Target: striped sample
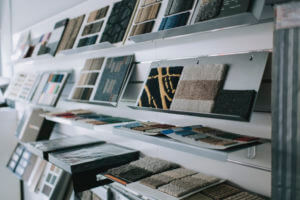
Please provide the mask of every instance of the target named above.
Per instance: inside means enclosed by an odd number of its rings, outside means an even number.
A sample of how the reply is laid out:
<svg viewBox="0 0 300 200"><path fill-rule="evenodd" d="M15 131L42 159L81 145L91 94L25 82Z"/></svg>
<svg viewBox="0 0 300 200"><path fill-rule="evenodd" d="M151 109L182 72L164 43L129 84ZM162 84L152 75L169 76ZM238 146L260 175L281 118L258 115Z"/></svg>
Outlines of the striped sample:
<svg viewBox="0 0 300 200"><path fill-rule="evenodd" d="M299 22L300 6L300 2L292 2L276 6L275 10L276 14L276 28L274 36L273 64L272 73L272 200L294 200L300 198L300 68L299 56L300 48L300 26Z"/></svg>
<svg viewBox="0 0 300 200"><path fill-rule="evenodd" d="M84 15L77 17L70 20L63 35L62 39L58 47L58 48L57 52L68 49L72 49L74 45L75 41L80 30L82 24L85 17L85 15Z"/></svg>
<svg viewBox="0 0 300 200"><path fill-rule="evenodd" d="M227 66L222 64L206 64L208 65L193 66L189 66L184 68L182 75L177 88L176 93L172 102L171 106L171 110L191 112L211 113L215 102L215 99L220 89L223 85L224 80L227 69Z"/></svg>
<svg viewBox="0 0 300 200"><path fill-rule="evenodd" d="M97 22L92 24L86 25L82 33L82 36L85 36L91 34L97 33L101 30L103 23L103 21L99 21L101 22Z"/></svg>
<svg viewBox="0 0 300 200"><path fill-rule="evenodd" d="M175 93L177 86L178 82L180 78L183 67L179 66L175 67L164 67L152 68L149 75L145 86L141 96L138 103L138 107L148 107L160 109L169 109Z"/></svg>
<svg viewBox="0 0 300 200"><path fill-rule="evenodd" d="M194 4L194 0L169 0L168 3L166 10L165 15L166 16L174 14L185 11L192 9Z"/></svg>

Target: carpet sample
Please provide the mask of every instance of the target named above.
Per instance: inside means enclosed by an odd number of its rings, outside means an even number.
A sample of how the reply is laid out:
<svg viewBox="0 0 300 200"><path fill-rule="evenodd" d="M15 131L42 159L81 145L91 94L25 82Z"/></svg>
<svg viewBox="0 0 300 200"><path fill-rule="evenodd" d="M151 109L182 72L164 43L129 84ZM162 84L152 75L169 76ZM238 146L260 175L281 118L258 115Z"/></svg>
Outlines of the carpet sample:
<svg viewBox="0 0 300 200"><path fill-rule="evenodd" d="M94 97L95 102L96 101L113 102L118 102L119 99L127 79L129 78L128 75L133 66L134 58L133 54L128 56L113 57L107 58L107 59L105 67L103 71L102 70L102 75L98 84L96 93Z"/></svg>
<svg viewBox="0 0 300 200"><path fill-rule="evenodd" d="M158 188L158 190L165 193L175 197L180 197L187 194L192 192L202 187L204 187L208 185L208 184L206 181L196 178L189 176L184 178L175 180L166 185L164 185Z"/></svg>
<svg viewBox="0 0 300 200"><path fill-rule="evenodd" d="M91 24L85 26L83 32L82 31L82 36L86 36L87 35L96 33L100 32L101 29L103 25L103 21L99 21L101 22L98 22Z"/></svg>
<svg viewBox="0 0 300 200"><path fill-rule="evenodd" d="M143 7L159 2L161 2L163 0L145 0L141 3L141 7Z"/></svg>
<svg viewBox="0 0 300 200"><path fill-rule="evenodd" d="M151 20L155 19L157 16L161 6L161 3L156 3L158 4L155 4L145 7L140 8L135 19L135 23L140 23Z"/></svg>
<svg viewBox="0 0 300 200"><path fill-rule="evenodd" d="M134 182L144 178L152 175L152 173L151 172L139 167L131 165L132 164L129 164L114 168L107 171L108 174L113 176L117 178L119 178L128 182Z"/></svg>
<svg viewBox="0 0 300 200"><path fill-rule="evenodd" d="M205 64L201 65L191 66L186 66L183 70L182 75L180 80L173 100L171 106L171 110L191 112L211 113L214 105L216 97L223 85L228 66L221 64Z"/></svg>
<svg viewBox="0 0 300 200"><path fill-rule="evenodd" d="M140 107L149 107L159 109L169 109L175 93L177 86L178 82L180 78L183 67L179 66L175 67L164 67L152 68L149 75L145 86L142 94L139 100L138 105Z"/></svg>
<svg viewBox="0 0 300 200"><path fill-rule="evenodd" d="M90 23L94 21L99 20L105 17L108 11L109 7L110 6L106 6L106 7L96 10L90 13L89 17L88 18L87 23Z"/></svg>
<svg viewBox="0 0 300 200"><path fill-rule="evenodd" d="M204 195L200 193L198 193L196 194L183 199L184 200L213 200L213 199Z"/></svg>
<svg viewBox="0 0 300 200"><path fill-rule="evenodd" d="M108 20L104 31L100 42L104 42L117 43L123 41L123 40L125 36L133 14L136 7L137 0L123 0L114 4L113 8Z"/></svg>
<svg viewBox="0 0 300 200"><path fill-rule="evenodd" d="M225 183L218 185L207 189L202 191L202 193L214 199L223 199L227 197L231 196L240 192L240 189L237 188L232 186Z"/></svg>
<svg viewBox="0 0 300 200"><path fill-rule="evenodd" d="M256 94L256 91L252 90L222 90L219 94L216 99L215 105L212 112L214 113L221 114L239 116L245 119L249 119L254 102Z"/></svg>
<svg viewBox="0 0 300 200"><path fill-rule="evenodd" d="M138 167L146 170L152 172L150 173L156 174L162 172L179 167L177 164L173 163L163 160L155 158L149 157L145 157L130 163L130 165Z"/></svg>
<svg viewBox="0 0 300 200"><path fill-rule="evenodd" d="M196 9L198 9L195 11L199 13L197 15L195 21L195 22L199 22L208 20L212 19L216 17L220 14L223 4L223 0L201 0L203 1L199 1L199 4Z"/></svg>
<svg viewBox="0 0 300 200"><path fill-rule="evenodd" d="M192 9L194 4L194 0L169 0L168 3L166 10L165 15L166 16L174 14L185 11L190 10Z"/></svg>
<svg viewBox="0 0 300 200"><path fill-rule="evenodd" d="M65 31L63 35L60 43L58 47L57 52L68 49L72 49L74 45L75 41L80 30L82 24L85 17L85 15L81 15L81 16L71 19L66 27Z"/></svg>
<svg viewBox="0 0 300 200"><path fill-rule="evenodd" d="M141 23L143 24L134 25L131 31L130 36L140 35L141 34L150 33L152 31L155 21L149 21L151 22Z"/></svg>
<svg viewBox="0 0 300 200"><path fill-rule="evenodd" d="M237 194L236 194L232 196L226 198L223 200L245 200L243 199L248 200L262 200L266 199L259 196L251 194L247 192L242 192Z"/></svg>
<svg viewBox="0 0 300 200"><path fill-rule="evenodd" d="M189 19L190 13L191 12L184 12L186 13L182 13L163 18L160 25L159 30L159 31L164 30L170 29L186 25Z"/></svg>
<svg viewBox="0 0 300 200"><path fill-rule="evenodd" d="M140 183L149 187L153 189L156 189L161 186L169 183L175 179L173 178L172 177L161 174L157 174L152 176L141 180Z"/></svg>

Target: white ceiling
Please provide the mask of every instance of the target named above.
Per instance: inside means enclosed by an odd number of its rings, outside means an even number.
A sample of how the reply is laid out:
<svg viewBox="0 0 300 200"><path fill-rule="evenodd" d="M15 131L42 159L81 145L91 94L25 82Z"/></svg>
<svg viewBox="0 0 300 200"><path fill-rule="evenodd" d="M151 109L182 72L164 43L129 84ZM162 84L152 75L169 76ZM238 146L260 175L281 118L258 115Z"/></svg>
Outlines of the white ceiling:
<svg viewBox="0 0 300 200"><path fill-rule="evenodd" d="M49 17L61 12L78 4L87 0L12 0L12 18L13 26L12 28L14 33L20 31Z"/></svg>

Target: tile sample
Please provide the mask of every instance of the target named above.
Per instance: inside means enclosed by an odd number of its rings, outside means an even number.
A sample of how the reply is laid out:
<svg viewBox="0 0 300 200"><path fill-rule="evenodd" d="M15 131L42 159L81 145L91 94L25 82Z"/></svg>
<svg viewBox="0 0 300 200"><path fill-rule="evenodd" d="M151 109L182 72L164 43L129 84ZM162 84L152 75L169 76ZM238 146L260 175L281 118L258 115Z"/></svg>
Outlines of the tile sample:
<svg viewBox="0 0 300 200"><path fill-rule="evenodd" d="M58 47L58 52L64 50L68 49L72 49L74 45L76 39L82 25L83 21L85 17L85 15L81 15L81 16L74 18L70 20L63 35L62 40Z"/></svg>
<svg viewBox="0 0 300 200"><path fill-rule="evenodd" d="M256 95L256 91L252 90L222 90L217 97L215 103L214 107L212 111L213 113L229 115L239 116L244 119L248 119L250 117Z"/></svg>
<svg viewBox="0 0 300 200"><path fill-rule="evenodd" d="M163 18L163 19L160 25L159 30L159 31L164 30L170 29L178 27L187 25L190 16L190 12L186 12L184 13L178 14Z"/></svg>
<svg viewBox="0 0 300 200"><path fill-rule="evenodd" d="M76 83L71 95L70 99L75 100L82 100L86 101L90 100L91 96L92 93L95 87L96 82L98 78L103 64L105 59L104 57L99 57L101 58L95 58L87 59L85 63L84 67L81 72L79 79Z"/></svg>
<svg viewBox="0 0 300 200"><path fill-rule="evenodd" d="M88 18L87 23L90 23L101 19L105 17L106 17L107 11L108 13L109 6L108 6L101 8L90 13Z"/></svg>
<svg viewBox="0 0 300 200"><path fill-rule="evenodd" d="M137 5L137 0L122 0L122 1L115 3L113 7L112 11L106 25L105 29L101 38L100 42L109 42L113 44L114 43L122 42L126 37L127 31L128 31L128 27L130 27L130 22L131 20Z"/></svg>
<svg viewBox="0 0 300 200"><path fill-rule="evenodd" d="M183 70L182 75L180 80L173 100L171 106L171 110L191 112L211 113L215 103L215 99L219 91L223 87L223 83L226 77L227 66L222 64L206 64L208 65L190 66L186 66Z"/></svg>
<svg viewBox="0 0 300 200"><path fill-rule="evenodd" d="M137 181L141 179L152 175L153 173L145 169L141 168L137 166L134 166L130 164L129 164L108 170L106 175L108 178L115 179L117 182L119 178L122 181L120 182L124 181L128 183Z"/></svg>
<svg viewBox="0 0 300 200"><path fill-rule="evenodd" d="M165 17L166 16L174 14L185 11L190 10L193 8L194 2L196 0L169 0L168 3L165 13Z"/></svg>
<svg viewBox="0 0 300 200"><path fill-rule="evenodd" d="M135 25L133 26L131 31L130 36L133 36L147 33L151 32L154 26L155 22L156 21L149 21L151 22L146 22L141 24Z"/></svg>
<svg viewBox="0 0 300 200"><path fill-rule="evenodd" d="M183 67L179 66L177 67L164 67L152 68L147 79L144 89L139 99L138 104L139 107L149 107L159 109L169 109L174 97L175 93L183 68Z"/></svg>
<svg viewBox="0 0 300 200"><path fill-rule="evenodd" d="M129 78L130 73L133 68L134 57L135 56L131 55L130 56L126 56L116 57L107 58L106 63L101 75L100 79L98 83L97 89L93 97L93 101L98 102L103 102L110 103L115 106L118 102L125 88L127 82Z"/></svg>
<svg viewBox="0 0 300 200"><path fill-rule="evenodd" d="M200 193L198 193L193 195L192 195L183 199L184 200L215 200L211 198L204 195Z"/></svg>
<svg viewBox="0 0 300 200"><path fill-rule="evenodd" d="M135 23L139 23L155 19L156 18L158 14L160 9L161 3L158 3L145 7L140 8L135 19Z"/></svg>
<svg viewBox="0 0 300 200"><path fill-rule="evenodd" d="M95 44L98 37L98 35L93 35L95 36L87 37L83 38L79 40L77 47L82 47L91 45Z"/></svg>
<svg viewBox="0 0 300 200"><path fill-rule="evenodd" d="M223 3L221 11L219 16L217 17L224 17L232 15L239 14L245 12L246 12L250 9L249 8L251 1L249 0L223 0Z"/></svg>
<svg viewBox="0 0 300 200"><path fill-rule="evenodd" d="M92 24L86 25L83 31L82 36L85 36L90 34L94 34L100 31L102 27L103 23L103 21L99 21L101 22L97 22Z"/></svg>

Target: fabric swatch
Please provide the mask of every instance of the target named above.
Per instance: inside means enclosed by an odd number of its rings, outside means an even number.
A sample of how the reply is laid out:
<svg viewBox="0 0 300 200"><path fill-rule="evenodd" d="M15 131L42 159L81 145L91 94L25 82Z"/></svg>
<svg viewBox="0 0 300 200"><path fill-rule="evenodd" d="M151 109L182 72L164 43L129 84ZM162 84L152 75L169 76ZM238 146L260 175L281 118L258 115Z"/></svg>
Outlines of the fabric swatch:
<svg viewBox="0 0 300 200"><path fill-rule="evenodd" d="M165 193L175 197L180 197L196 190L202 187L204 187L208 185L208 184L206 181L191 177L192 176L189 176L184 178L175 180L166 185L164 185L158 188L158 190Z"/></svg>
<svg viewBox="0 0 300 200"><path fill-rule="evenodd" d="M169 0L168 3L166 10L165 15L166 16L174 14L185 11L190 10L193 8L194 0Z"/></svg>
<svg viewBox="0 0 300 200"><path fill-rule="evenodd" d="M111 169L107 171L107 174L111 175L117 178L120 178L128 182L134 182L139 180L148 176L151 176L152 174L151 172L144 169L130 164L126 164L116 168Z"/></svg>
<svg viewBox="0 0 300 200"><path fill-rule="evenodd" d="M220 64L208 64L206 65L188 66L184 68L184 69L175 94L174 99L171 105L171 110L190 112L211 113L214 105L216 97L219 91L223 86L224 81L227 70L227 66Z"/></svg>
<svg viewBox="0 0 300 200"><path fill-rule="evenodd" d="M163 160L155 158L149 157L145 157L130 163L130 165L145 169L146 170L151 172L151 173L155 174L179 167L177 164L173 163Z"/></svg>
<svg viewBox="0 0 300 200"><path fill-rule="evenodd" d="M108 58L106 62L106 64L101 76L96 93L94 99L95 101L116 102L120 99L121 92L124 88L124 83L125 85L127 78L128 80L128 75L133 66L134 56L130 55L131 56L125 56Z"/></svg>
<svg viewBox="0 0 300 200"><path fill-rule="evenodd" d="M160 109L169 109L175 93L183 68L184 67L178 66L176 67L164 67L152 68L149 75L145 86L142 94L139 100L138 105L140 107L148 107Z"/></svg>
<svg viewBox="0 0 300 200"><path fill-rule="evenodd" d="M232 115L239 116L247 120L250 116L251 112L254 102L256 94L256 91L252 90L222 90L219 94L216 99L215 105L212 112L215 113L219 114Z"/></svg>
<svg viewBox="0 0 300 200"><path fill-rule="evenodd" d="M91 45L95 44L98 37L98 35L94 35L96 36L88 37L80 39L77 47L82 47Z"/></svg>
<svg viewBox="0 0 300 200"><path fill-rule="evenodd" d="M130 34L130 36L140 35L141 34L150 33L152 31L155 21L149 21L151 22L141 23L143 24L134 25Z"/></svg>
<svg viewBox="0 0 300 200"><path fill-rule="evenodd" d="M99 21L101 22L97 22L92 24L86 25L83 31L82 36L85 36L91 34L97 33L101 30L103 23L103 21Z"/></svg>
<svg viewBox="0 0 300 200"><path fill-rule="evenodd" d="M110 6L106 6L106 7L96 10L90 13L89 17L88 18L87 23L90 23L94 21L99 20L105 17L108 11L109 7Z"/></svg>
<svg viewBox="0 0 300 200"><path fill-rule="evenodd" d="M62 51L60 50L72 49L74 45L75 41L80 30L82 24L85 17L85 15L81 15L81 16L74 18L70 20L63 35L61 43L59 44L57 52Z"/></svg>
<svg viewBox="0 0 300 200"><path fill-rule="evenodd" d="M241 191L237 188L229 185L227 184L221 184L216 186L215 186L202 191L202 193L214 199L223 199L230 196L235 194Z"/></svg>
<svg viewBox="0 0 300 200"><path fill-rule="evenodd" d="M126 37L126 33L132 17L132 15L134 11L136 6L137 0L123 0L120 2L118 2L114 4L112 11L108 20L104 31L100 42L105 42L116 43L120 42Z"/></svg>
<svg viewBox="0 0 300 200"><path fill-rule="evenodd" d="M141 4L142 7L146 6L159 2L163 1L161 0L144 0Z"/></svg>
<svg viewBox="0 0 300 200"><path fill-rule="evenodd" d="M200 0L196 9L198 10L195 12L198 12L196 17L195 22L199 22L209 20L214 18L218 16L219 15L223 4L223 0L202 0L201 2Z"/></svg>
<svg viewBox="0 0 300 200"><path fill-rule="evenodd" d="M140 183L149 187L153 189L156 189L161 186L169 183L174 180L174 178L161 174L157 174L152 176L141 180Z"/></svg>
<svg viewBox="0 0 300 200"><path fill-rule="evenodd" d="M104 57L99 57L101 58L95 58L87 59L85 62L85 64L83 70L100 70L102 67L104 61Z"/></svg>
<svg viewBox="0 0 300 200"><path fill-rule="evenodd" d="M139 23L144 22L150 20L152 20L156 18L160 9L161 3L156 3L158 4L155 4L145 7L140 8L137 15L135 19L135 23Z"/></svg>
<svg viewBox="0 0 300 200"><path fill-rule="evenodd" d="M211 198L204 195L200 193L198 193L196 194L183 199L184 200L215 200Z"/></svg>
<svg viewBox="0 0 300 200"><path fill-rule="evenodd" d="M178 179L188 176L193 175L198 173L196 171L184 168L179 168L177 169L176 169L168 171L161 173L163 175L170 177L174 179Z"/></svg>
<svg viewBox="0 0 300 200"><path fill-rule="evenodd" d="M266 199L259 196L251 194L247 192L242 192L237 194L236 194L232 196L226 198L223 200L245 200L243 199L248 200L262 200Z"/></svg>
<svg viewBox="0 0 300 200"><path fill-rule="evenodd" d="M160 25L159 30L165 30L182 26L186 25L188 21L190 14L190 12L185 12L187 13L183 13L163 18L163 19Z"/></svg>

